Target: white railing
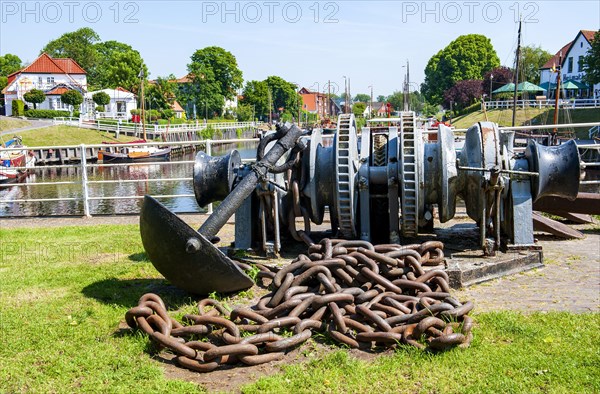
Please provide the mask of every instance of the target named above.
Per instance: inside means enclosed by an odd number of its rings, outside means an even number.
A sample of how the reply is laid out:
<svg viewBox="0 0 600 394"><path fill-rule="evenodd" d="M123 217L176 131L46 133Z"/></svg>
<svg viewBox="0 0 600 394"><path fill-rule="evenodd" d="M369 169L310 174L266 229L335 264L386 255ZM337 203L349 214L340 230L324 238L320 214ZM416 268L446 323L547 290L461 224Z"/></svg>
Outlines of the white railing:
<svg viewBox="0 0 600 394"><path fill-rule="evenodd" d="M52 120L55 125L61 124L89 128L93 128L100 131L105 131L127 133L139 133L144 126L146 131L161 134L169 132L197 132L210 128L214 130L255 129L261 127L264 123L259 121L257 122L232 122L210 123L197 122L189 123L158 124L149 122L144 125L127 121L114 119L113 121L107 121L108 118L100 119L95 119L93 124L84 122L86 120L90 121L92 119L87 119L85 115L80 118L64 117L57 117Z"/></svg>
<svg viewBox="0 0 600 394"><path fill-rule="evenodd" d="M600 98L592 99L559 99L559 108L596 108L600 107ZM517 100L516 103L517 108L548 108L546 107L554 108L556 104L554 99L537 100L533 99L531 100ZM486 101L484 104L487 110L494 109L506 109L513 108L513 100L509 99L508 100Z"/></svg>
<svg viewBox="0 0 600 394"><path fill-rule="evenodd" d="M56 125L66 125L79 127L81 125L81 121L80 118L70 117L56 117L52 119L53 124Z"/></svg>
<svg viewBox="0 0 600 394"><path fill-rule="evenodd" d="M66 149L77 149L81 158L80 163L68 165L66 164L35 167L11 167L12 169L33 171L45 169L54 169L79 167L81 172L80 180L68 181L0 184L0 190L10 187L28 187L43 186L80 185L82 193L80 197L33 198L23 199L0 199L0 205L19 203L54 202L65 201L82 201L84 216L91 217L90 202L97 200L120 200L143 199L145 195L99 196L91 196L89 186L96 184L151 183L156 182L193 182L193 177L134 179L94 180L88 180L88 171L93 168L125 167L145 165L156 165L163 166L193 164L193 160L147 162L139 163L88 163L85 152L90 148L106 148L107 144L100 144L90 145L83 144L79 145L44 147L27 147L31 150ZM197 141L195 145L204 145L207 154L211 155L213 144L227 144L245 142L258 142L259 139L252 138L250 139L207 140ZM144 146L168 146L172 147L189 145L189 142L154 142L144 143ZM170 194L168 195L152 195L156 198L193 198L195 194ZM109 144L110 148L131 147L131 144ZM7 148L2 151L18 151L24 148ZM212 213L212 204L209 204L207 213ZM242 160L249 163L255 160ZM56 213L60 216L65 213Z"/></svg>

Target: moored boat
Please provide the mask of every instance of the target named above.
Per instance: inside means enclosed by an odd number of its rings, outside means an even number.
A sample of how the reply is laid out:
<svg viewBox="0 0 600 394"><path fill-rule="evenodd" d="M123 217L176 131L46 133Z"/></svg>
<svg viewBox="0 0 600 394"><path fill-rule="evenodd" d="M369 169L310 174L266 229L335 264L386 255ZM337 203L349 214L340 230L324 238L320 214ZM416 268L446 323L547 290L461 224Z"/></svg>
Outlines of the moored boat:
<svg viewBox="0 0 600 394"><path fill-rule="evenodd" d="M171 152L171 147L161 147L147 146L141 145L147 141L145 140L131 141L131 146L115 147L111 147L112 143L106 143L107 147L99 151L98 155L98 159L105 163L145 162L169 160Z"/></svg>
<svg viewBox="0 0 600 394"><path fill-rule="evenodd" d="M22 167L33 167L35 164L35 156L27 152L27 147L23 145L20 137L16 136L1 146L4 148L22 148L19 150L10 150L0 149L0 183L4 183L17 182L23 180L28 175L29 170Z"/></svg>

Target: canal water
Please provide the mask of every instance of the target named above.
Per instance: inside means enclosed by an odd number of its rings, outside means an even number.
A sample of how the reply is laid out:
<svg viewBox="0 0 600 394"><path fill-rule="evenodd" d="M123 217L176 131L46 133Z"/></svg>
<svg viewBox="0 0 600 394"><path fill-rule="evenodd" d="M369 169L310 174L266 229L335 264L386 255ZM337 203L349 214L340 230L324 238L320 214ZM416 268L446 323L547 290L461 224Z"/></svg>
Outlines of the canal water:
<svg viewBox="0 0 600 394"><path fill-rule="evenodd" d="M80 216L84 214L82 198L81 168L77 165L67 168L50 168L38 167L25 180L23 184L0 188L0 200L47 199L58 198L62 201L53 201L0 203L0 217L11 217L73 215ZM140 182L125 182L94 184L88 184L89 197L100 197L158 195L193 194L193 181L147 181L151 179L182 178L193 178L193 164L172 164L164 165L139 163L134 165L114 167L92 167L87 170L88 181L115 180L139 180ZM102 199L89 201L91 215L136 214L140 211L142 199ZM243 159L255 159L257 142L235 142L237 143L212 144L212 156L226 155L231 149L237 149ZM179 213L204 211L197 205L194 197L182 197L178 198L160 198L161 202L172 211ZM195 160L195 153L190 153L171 158L171 162ZM33 185L37 182L56 183L56 185ZM77 182L74 184L58 184L58 182ZM71 198L78 200L67 200Z"/></svg>

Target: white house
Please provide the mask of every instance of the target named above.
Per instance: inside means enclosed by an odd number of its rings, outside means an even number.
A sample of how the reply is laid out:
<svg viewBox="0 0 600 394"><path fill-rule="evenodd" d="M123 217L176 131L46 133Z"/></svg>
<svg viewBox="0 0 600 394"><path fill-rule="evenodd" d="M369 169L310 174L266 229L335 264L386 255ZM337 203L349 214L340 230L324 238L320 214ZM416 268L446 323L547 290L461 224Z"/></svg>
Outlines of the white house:
<svg viewBox="0 0 600 394"><path fill-rule="evenodd" d="M2 91L5 97L6 109L6 115L10 116L12 113L12 102L17 99L24 100L23 95L33 89L38 89L44 91L47 97L43 103L37 105L37 109L70 110L69 106L61 102L60 95L68 90L77 90L83 94L87 91L87 78L86 71L81 68L73 59L67 58L53 58L44 52L34 62L20 70L8 75L8 82L6 87ZM33 104L28 105L33 109Z"/></svg>
<svg viewBox="0 0 600 394"><path fill-rule="evenodd" d="M540 84L556 83L558 70L561 70L561 81L572 81L582 85L585 74L582 63L584 57L590 49L596 31L584 30L579 31L574 40L564 46L547 62L540 68ZM569 96L588 97L600 98L600 84L596 84L592 87L584 88L569 92Z"/></svg>
<svg viewBox="0 0 600 394"><path fill-rule="evenodd" d="M121 87L118 87L114 89L105 89L91 92L87 92L84 96L84 112L87 117L91 118L95 117L96 109L96 105L93 100L93 95L99 92L103 92L109 95L110 99L110 103L104 107L104 112L99 113L99 117L118 119L128 119L131 115L131 110L137 108L137 98L135 94Z"/></svg>

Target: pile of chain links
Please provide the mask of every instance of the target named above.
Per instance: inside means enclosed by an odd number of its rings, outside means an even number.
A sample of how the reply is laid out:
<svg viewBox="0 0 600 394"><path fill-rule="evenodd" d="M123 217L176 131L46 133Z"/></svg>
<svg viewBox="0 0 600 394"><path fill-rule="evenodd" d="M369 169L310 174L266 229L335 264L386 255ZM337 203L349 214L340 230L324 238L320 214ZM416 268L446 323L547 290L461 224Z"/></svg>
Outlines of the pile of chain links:
<svg viewBox="0 0 600 394"><path fill-rule="evenodd" d="M288 265L278 270L257 264L261 280L270 279L272 292L262 297L256 305L228 310L215 300L206 298L198 303L198 315L187 314L183 318L184 325L170 317L162 300L156 294L147 294L141 297L139 305L126 312L126 323L133 328L138 327L159 344L174 351L179 366L201 372L209 372L224 364L241 362L247 365L255 365L281 359L286 352L308 340L314 329L351 348L370 349L378 345L393 346L399 343L409 344L421 349L444 350L454 346L468 347L472 339L473 319L467 315L473 308L472 302L461 303L450 295L447 274L436 267L426 267L443 263L443 243L435 241L405 246L391 244L374 246L368 242L324 239L320 243L311 245L307 255L300 255ZM249 269L249 265L239 263L242 268Z"/></svg>

